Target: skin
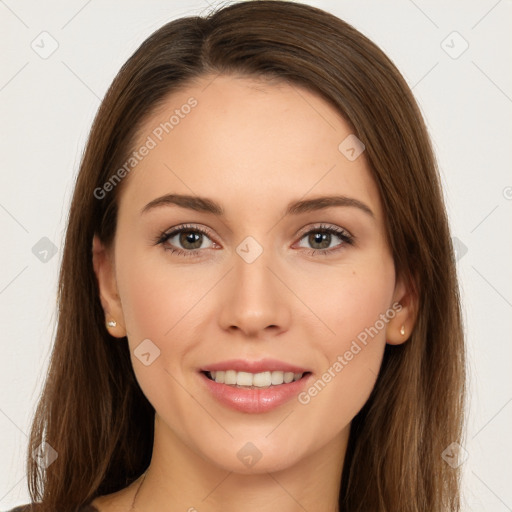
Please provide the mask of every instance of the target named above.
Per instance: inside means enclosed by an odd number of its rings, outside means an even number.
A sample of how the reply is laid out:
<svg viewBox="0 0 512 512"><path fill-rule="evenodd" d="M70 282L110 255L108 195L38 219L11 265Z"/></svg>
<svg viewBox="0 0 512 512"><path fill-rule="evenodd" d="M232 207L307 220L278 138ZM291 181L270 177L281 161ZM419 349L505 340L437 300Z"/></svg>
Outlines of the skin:
<svg viewBox="0 0 512 512"><path fill-rule="evenodd" d="M117 326L109 331L118 338L127 335L135 373L141 388L156 410L153 457L136 501L136 510L231 511L337 511L339 487L351 421L367 400L376 380L386 343L403 344L413 327L416 302L411 290L397 277L386 237L382 204L364 155L350 162L337 148L352 131L342 117L318 95L296 86L264 82L248 77L212 76L169 96L166 104L151 116L140 129L138 148L158 125L192 96L199 102L126 177L120 197L117 230L113 246L107 250L95 236L92 257L106 318L117 320ZM294 399L273 410L259 415L234 411L216 401L203 386L197 369L209 364L235 358L256 360L269 357L310 369L316 381L350 346L357 335L374 324L397 301L402 310L305 406ZM154 241L161 233L183 223L209 229L196 257L176 255ZM212 199L225 209L224 217L172 205L162 206L141 214L144 205L167 193L195 195ZM367 205L374 215L352 206L338 206L282 217L288 202L335 194L353 198ZM115 494L99 497L93 503L100 511L129 510L140 479ZM306 234L321 224L344 229L355 238L351 246L333 234L325 246ZM146 367L132 351L147 338L160 349L160 356ZM235 251L248 235L261 245L263 253L250 264ZM261 459L251 467L243 465L236 453L249 441L261 452ZM195 247L176 236L165 244L185 251Z"/></svg>

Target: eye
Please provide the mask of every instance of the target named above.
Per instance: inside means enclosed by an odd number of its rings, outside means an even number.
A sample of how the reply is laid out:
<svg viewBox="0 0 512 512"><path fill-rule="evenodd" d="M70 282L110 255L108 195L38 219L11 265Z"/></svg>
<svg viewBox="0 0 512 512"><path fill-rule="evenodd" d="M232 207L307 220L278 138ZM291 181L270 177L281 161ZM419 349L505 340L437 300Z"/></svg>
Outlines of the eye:
<svg viewBox="0 0 512 512"><path fill-rule="evenodd" d="M165 250L180 256L200 256L201 250L212 248L217 245L212 241L209 231L201 227L189 225L182 225L174 228L170 231L161 233L155 240L155 244L161 244ZM299 243L299 247L306 249L310 255L314 255L318 252L324 255L331 254L340 250L347 244L352 246L354 242L354 237L344 229L336 226L331 226L322 224L306 232L300 237L300 241L305 240L310 246L309 250ZM336 245L336 239L340 240Z"/></svg>
<svg viewBox="0 0 512 512"><path fill-rule="evenodd" d="M312 256L318 252L324 255L327 255L342 249L345 244L353 245L354 241L354 237L344 229L334 226L320 225L308 231L302 235L300 240L306 239L306 243L310 245L311 249L308 251ZM332 244L334 241L335 243L337 238L341 242ZM301 247L305 246L299 245Z"/></svg>
<svg viewBox="0 0 512 512"><path fill-rule="evenodd" d="M170 232L165 232L159 235L155 241L158 244L162 244L164 249L176 254L186 256L198 256L202 249L212 248L213 245L205 245L205 242L210 241L211 244L213 243L209 236L209 232L205 229L195 226L183 225L172 229Z"/></svg>

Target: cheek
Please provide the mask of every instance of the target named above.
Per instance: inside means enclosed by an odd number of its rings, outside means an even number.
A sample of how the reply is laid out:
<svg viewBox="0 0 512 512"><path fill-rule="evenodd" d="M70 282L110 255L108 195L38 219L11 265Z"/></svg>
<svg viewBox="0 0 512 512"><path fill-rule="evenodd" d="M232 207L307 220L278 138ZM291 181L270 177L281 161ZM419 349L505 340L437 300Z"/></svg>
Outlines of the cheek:
<svg viewBox="0 0 512 512"><path fill-rule="evenodd" d="M146 397L157 411L169 410L169 404L180 404L184 399L183 390L179 383L183 382L182 373L183 363L192 347L190 326L192 322L199 322L198 314L202 313L198 303L207 290L206 286L197 285L184 278L183 274L175 269L171 271L160 262L159 266L147 258L135 258L125 262L120 261L118 267L118 281L123 284L119 289L126 326L132 364L138 382Z"/></svg>
<svg viewBox="0 0 512 512"><path fill-rule="evenodd" d="M116 261L116 275L127 331L135 340L141 337L146 338L164 339L172 336L174 328L187 313L200 299L211 285L207 271L197 267L193 271L179 266L162 247L145 247L138 242L142 246L134 248L133 237L126 233L119 233L116 250L120 254Z"/></svg>
<svg viewBox="0 0 512 512"><path fill-rule="evenodd" d="M156 346L155 351L160 353L151 366L164 368L173 374L179 374L183 365L188 359L188 355L195 347L200 339L199 334L207 316L206 309L211 302L211 298L208 292L219 278L213 275L210 269L196 267L194 271L182 269L167 262L161 255L157 258L149 258L142 253L131 252L130 258L120 258L116 265L119 290L133 365L137 376L145 380L150 379L156 372L144 372L145 367L136 357L140 343L149 339Z"/></svg>
<svg viewBox="0 0 512 512"><path fill-rule="evenodd" d="M316 348L321 354L320 370L312 384L298 399L301 404L314 410L316 421L322 416L321 420L331 425L334 430L344 426L357 414L367 400L374 386L381 364L386 342L386 330L388 323L394 316L394 309L390 307L394 288L394 269L391 261L382 261L382 263L346 275L335 284L325 281L323 299L315 298L318 315L331 330L319 340Z"/></svg>
<svg viewBox="0 0 512 512"><path fill-rule="evenodd" d="M374 340L378 343L384 342L387 323L390 319L385 316L390 306L394 290L394 267L391 260L384 259L380 262L374 261L372 265L359 266L356 270L352 269L337 272L336 279L331 275L322 279L322 287L317 286L314 296L310 298L315 305L315 310L320 318L329 329L321 342L326 354L332 358L333 354L338 354L350 349L352 341L357 340L363 344L370 339Z"/></svg>

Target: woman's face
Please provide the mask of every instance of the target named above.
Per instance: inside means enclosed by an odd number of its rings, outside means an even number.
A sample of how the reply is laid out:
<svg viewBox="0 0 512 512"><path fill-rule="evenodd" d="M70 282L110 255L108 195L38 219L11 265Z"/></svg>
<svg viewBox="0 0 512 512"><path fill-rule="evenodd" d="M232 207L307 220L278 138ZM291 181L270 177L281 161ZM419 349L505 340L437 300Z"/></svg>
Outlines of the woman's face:
<svg viewBox="0 0 512 512"><path fill-rule="evenodd" d="M269 84L246 77L210 76L178 93L173 93L162 107L144 123L135 146L137 163L126 178L120 196L117 229L112 256L112 280L98 273L105 307L120 326L114 335L127 334L134 370L141 388L156 410L156 436L186 447L206 461L234 472L264 472L287 468L329 447L329 452L342 453L351 421L367 400L376 380L386 342L399 343L404 310L398 304L405 290L396 282L393 260L386 240L382 205L360 145L352 136L350 126L320 97L297 86ZM217 371L215 383L206 372Z"/></svg>

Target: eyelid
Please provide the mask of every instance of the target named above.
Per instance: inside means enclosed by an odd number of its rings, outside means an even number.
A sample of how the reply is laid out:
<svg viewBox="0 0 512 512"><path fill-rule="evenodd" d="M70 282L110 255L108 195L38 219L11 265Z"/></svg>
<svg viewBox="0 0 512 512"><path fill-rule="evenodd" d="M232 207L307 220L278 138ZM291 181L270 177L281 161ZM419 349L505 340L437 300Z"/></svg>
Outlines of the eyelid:
<svg viewBox="0 0 512 512"><path fill-rule="evenodd" d="M212 235L212 231L208 227L201 225L184 224L180 224L161 233L155 238L155 243L162 243L171 238L180 232L189 230L199 232L207 236L212 242L217 243Z"/></svg>
<svg viewBox="0 0 512 512"><path fill-rule="evenodd" d="M320 222L312 225L309 225L303 228L297 233L296 237L302 238L305 235L311 232L316 230L321 231L323 230L328 231L333 231L344 234L351 239L355 238L347 229L337 225L324 223Z"/></svg>
<svg viewBox="0 0 512 512"><path fill-rule="evenodd" d="M343 241L332 248L322 249L316 249L301 247L302 250L315 255L317 251L324 255L328 255L336 252L341 249L346 245L353 245L355 238L348 230L339 226L325 223L319 223L311 225L305 226L294 237L298 239L294 244L298 243L307 235L313 232L325 232L333 234ZM154 241L155 245L160 244L164 245L169 239L184 231L195 231L204 235L215 245L219 245L212 233L211 229L203 225L190 224L186 223L172 227L157 236ZM181 255L198 255L206 249L195 249L187 250L179 248L169 247L164 247L164 249Z"/></svg>

